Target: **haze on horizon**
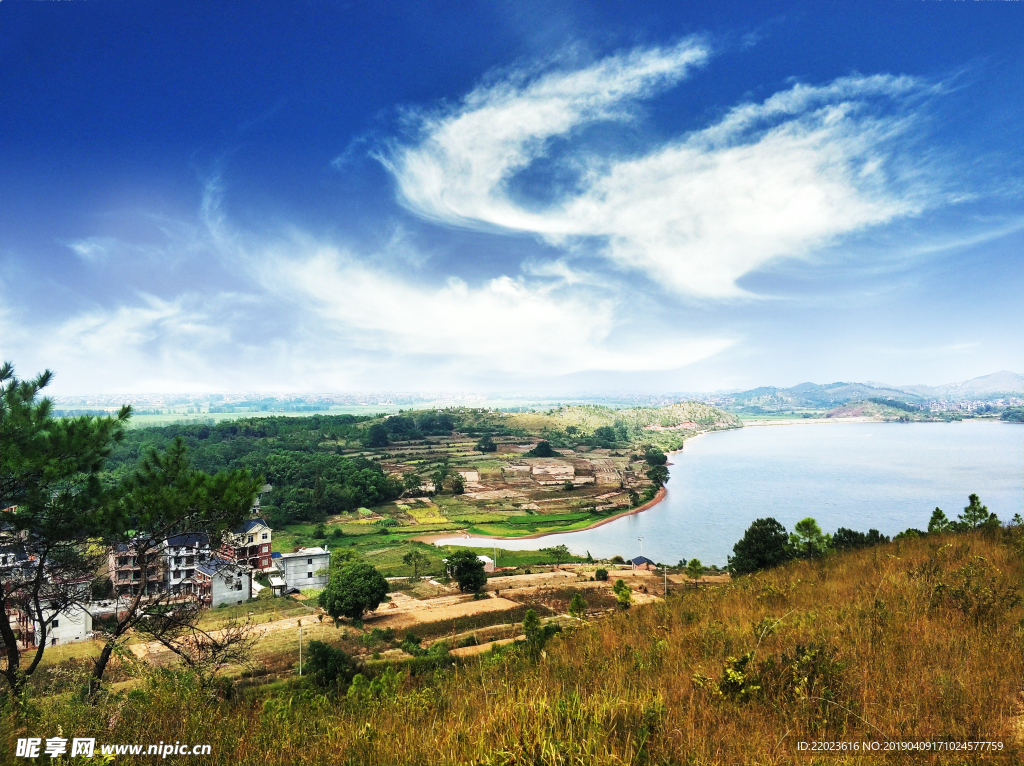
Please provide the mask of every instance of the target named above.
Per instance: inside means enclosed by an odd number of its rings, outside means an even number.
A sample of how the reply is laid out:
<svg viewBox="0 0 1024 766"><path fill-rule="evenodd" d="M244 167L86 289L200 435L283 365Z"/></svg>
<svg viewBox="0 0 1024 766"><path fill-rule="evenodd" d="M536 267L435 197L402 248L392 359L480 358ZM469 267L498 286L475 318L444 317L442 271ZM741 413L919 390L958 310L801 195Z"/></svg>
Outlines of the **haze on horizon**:
<svg viewBox="0 0 1024 766"><path fill-rule="evenodd" d="M52 393L291 391L711 391L838 381L941 385L1019 367L1024 354L1024 186L1024 20L1012 3L849 3L837 8L808 2L666 4L652 8L581 2L470 5L456 13L430 2L395 5L265 4L256 9L187 2L174 4L0 3L0 301L0 358L14 361L21 376L56 370Z"/></svg>

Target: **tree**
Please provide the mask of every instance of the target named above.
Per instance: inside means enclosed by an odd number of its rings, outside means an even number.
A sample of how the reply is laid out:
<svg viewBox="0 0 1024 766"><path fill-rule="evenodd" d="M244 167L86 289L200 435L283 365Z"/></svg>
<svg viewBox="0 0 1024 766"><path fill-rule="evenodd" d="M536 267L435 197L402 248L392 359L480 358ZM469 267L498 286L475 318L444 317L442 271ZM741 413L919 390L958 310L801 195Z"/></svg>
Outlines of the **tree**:
<svg viewBox="0 0 1024 766"><path fill-rule="evenodd" d="M476 450L482 453L489 453L497 451L497 446L490 434L485 434L478 442L475 446Z"/></svg>
<svg viewBox="0 0 1024 766"><path fill-rule="evenodd" d="M648 478L658 486L663 486L669 480L669 472L667 467L663 465L655 465L646 472L647 479Z"/></svg>
<svg viewBox="0 0 1024 766"><path fill-rule="evenodd" d="M604 568L598 568L595 572L595 581L608 581L608 570Z"/></svg>
<svg viewBox="0 0 1024 766"><path fill-rule="evenodd" d="M595 441L603 448L612 448L616 440L616 432L611 426L602 426L595 429L593 436Z"/></svg>
<svg viewBox="0 0 1024 766"><path fill-rule="evenodd" d="M334 569L331 573L327 587L319 594L318 603L332 618L345 617L354 620L361 619L364 613L376 609L385 598L388 590L388 583L382 574L374 567L368 563L353 562Z"/></svg>
<svg viewBox="0 0 1024 766"><path fill-rule="evenodd" d="M577 591L573 596L569 604L569 614L576 619L582 619L586 611L587 607L586 602L581 594Z"/></svg>
<svg viewBox="0 0 1024 766"><path fill-rule="evenodd" d="M839 551L860 549L889 542L889 538L881 533L876 529L870 529L867 534L846 528L840 527L832 537L832 548Z"/></svg>
<svg viewBox="0 0 1024 766"><path fill-rule="evenodd" d="M827 551L831 544L831 536L824 534L815 519L808 517L796 523L794 531L789 538L794 554L800 558L814 558L822 556Z"/></svg>
<svg viewBox="0 0 1024 766"><path fill-rule="evenodd" d="M941 508L936 507L933 512L928 525L928 533L943 533L951 530L951 526L950 522Z"/></svg>
<svg viewBox="0 0 1024 766"><path fill-rule="evenodd" d="M958 531L968 531L973 529L990 528L997 528L1000 524L999 520L995 513L990 513L986 506L982 505L977 494L970 494L969 503L958 517L958 521L953 524Z"/></svg>
<svg viewBox="0 0 1024 766"><path fill-rule="evenodd" d="M423 480L421 476L417 471L413 470L405 474L403 478L403 487L408 492L418 492L423 484Z"/></svg>
<svg viewBox="0 0 1024 766"><path fill-rule="evenodd" d="M465 490L465 480L461 474L455 473L451 478L450 482L452 493L456 495L464 494Z"/></svg>
<svg viewBox="0 0 1024 766"><path fill-rule="evenodd" d="M51 400L38 395L54 378L49 369L31 380L19 380L11 363L0 365L0 508L5 509L0 520L0 548L18 554L22 563L5 571L0 588L0 643L2 647L2 673L17 700L27 680L37 669L49 642L46 637L54 621L64 609L75 608L89 599L90 583L103 555L101 550L89 542L103 532L106 521L104 509L108 494L98 479L114 443L123 440L132 409L123 406L116 416L54 419ZM37 624L36 646L26 667L13 630L21 614Z"/></svg>
<svg viewBox="0 0 1024 766"><path fill-rule="evenodd" d="M699 559L695 558L690 560L686 567L686 573L691 579L695 581L701 578L704 573L704 568Z"/></svg>
<svg viewBox="0 0 1024 766"><path fill-rule="evenodd" d="M363 443L365 447L372 448L382 448L388 446L390 442L388 436L387 430L382 423L375 423L368 428Z"/></svg>
<svg viewBox="0 0 1024 766"><path fill-rule="evenodd" d="M449 463L446 457L439 464L431 474L431 479L436 491L440 493L447 478L449 473Z"/></svg>
<svg viewBox="0 0 1024 766"><path fill-rule="evenodd" d="M486 584L487 578L484 569L484 564L472 550L463 549L449 556L446 562L448 575L456 581L460 590L467 593L476 593Z"/></svg>
<svg viewBox="0 0 1024 766"><path fill-rule="evenodd" d="M528 609L524 615L523 624L523 629L529 653L534 659L539 654L540 646L542 642L543 628L538 617L533 609Z"/></svg>
<svg viewBox="0 0 1024 766"><path fill-rule="evenodd" d="M746 531L742 539L735 544L733 549L734 555L729 558L729 569L732 574L738 576L777 566L786 562L791 558L786 528L773 518L769 517L755 520Z"/></svg>
<svg viewBox="0 0 1024 766"><path fill-rule="evenodd" d="M553 450L549 442L545 440L541 440L527 455L535 457L555 457L560 455L554 450Z"/></svg>
<svg viewBox="0 0 1024 766"><path fill-rule="evenodd" d="M403 562L408 566L412 566L414 570L413 580L419 580L418 567L429 565L429 558L418 549L414 548L403 556Z"/></svg>
<svg viewBox="0 0 1024 766"><path fill-rule="evenodd" d="M139 467L118 486L104 509L105 521L102 539L106 547L130 551L140 570L140 586L119 603L117 619L106 635L106 641L94 665L91 686L93 692L97 689L114 650L126 641L131 630L143 622L153 634L184 632L183 614L198 620L199 610L183 606L190 600L194 602L199 596L182 597L160 587L150 587L150 574L160 572L162 551L168 537L183 534L202 534L208 537L212 549L218 548L224 533L236 527L248 514L264 481L263 476L253 478L247 470L221 471L213 475L192 469L184 441L179 435L165 451L150 449L140 462ZM224 571L236 570L239 576L245 576L240 567L228 565ZM168 610L168 604L181 602L181 611Z"/></svg>
<svg viewBox="0 0 1024 766"><path fill-rule="evenodd" d="M232 618L215 630L203 630L198 625L205 607L198 599L187 599L173 604L164 604L161 609L149 609L135 625L136 634L144 641L156 641L178 656L181 663L195 673L201 688L208 688L218 671L230 664L252 669L253 665L254 649L260 637L250 618L243 620ZM268 587L260 595L271 594Z"/></svg>
<svg viewBox="0 0 1024 766"><path fill-rule="evenodd" d="M559 626L549 623L543 625L533 609L528 609L524 615L523 624L523 630L526 640L527 651L531 659L535 661L539 658L548 639L560 631Z"/></svg>
<svg viewBox="0 0 1024 766"><path fill-rule="evenodd" d="M575 490L575 485L572 480L566 480L563 486L563 490L568 492Z"/></svg>
<svg viewBox="0 0 1024 766"><path fill-rule="evenodd" d="M645 461L651 466L664 466L667 462L667 456L663 451L656 447L650 447L645 450L644 457Z"/></svg>
<svg viewBox="0 0 1024 766"><path fill-rule="evenodd" d="M560 565L564 561L572 555L567 546L563 544L548 548L542 549L542 552L551 554L556 559L556 564Z"/></svg>

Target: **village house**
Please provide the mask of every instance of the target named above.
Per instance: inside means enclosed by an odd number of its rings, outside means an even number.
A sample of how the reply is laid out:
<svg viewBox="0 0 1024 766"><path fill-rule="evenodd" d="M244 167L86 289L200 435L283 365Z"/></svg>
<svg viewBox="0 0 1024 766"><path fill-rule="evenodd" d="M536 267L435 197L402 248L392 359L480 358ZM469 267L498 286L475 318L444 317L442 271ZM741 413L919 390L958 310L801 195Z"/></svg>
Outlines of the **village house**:
<svg viewBox="0 0 1024 766"><path fill-rule="evenodd" d="M89 639L93 628L92 616L85 608L77 604L71 604L58 611L52 608L52 603L42 602L43 619L49 621L46 633L46 640L49 647ZM42 634L42 626L35 612L27 612L12 603L12 626L23 646L27 648L36 646L36 642ZM61 587L74 598L88 602L91 577L83 577L79 579L61 582ZM25 556L23 560L15 558L13 566L2 566L4 585L9 587L13 582L11 575L24 574L24 570L19 571L19 565L29 560ZM2 561L11 562L10 558L5 556Z"/></svg>
<svg viewBox="0 0 1024 766"><path fill-rule="evenodd" d="M297 552L275 554L273 560L286 588L293 589L325 588L328 582L328 572L330 565L330 553L328 549L321 547L301 548ZM273 586L275 578L271 577L271 583Z"/></svg>
<svg viewBox="0 0 1024 766"><path fill-rule="evenodd" d="M223 558L214 557L196 565L195 582L199 596L207 607L214 608L223 605L240 605L252 597L250 574L241 566Z"/></svg>
<svg viewBox="0 0 1024 766"><path fill-rule="evenodd" d="M656 564L651 560L643 556L638 556L629 560L632 570L646 570L648 571L656 569Z"/></svg>
<svg viewBox="0 0 1024 766"><path fill-rule="evenodd" d="M163 555L163 548L151 552L145 557L139 555L135 547L130 544L118 544L108 551L108 572L117 597L135 596L141 591L147 594L157 594L165 589L165 571L166 561Z"/></svg>
<svg viewBox="0 0 1024 766"><path fill-rule="evenodd" d="M253 569L268 570L272 567L271 546L272 531L268 524L261 518L255 518L246 521L230 533L225 536L220 555L238 565L245 565Z"/></svg>
<svg viewBox="0 0 1024 766"><path fill-rule="evenodd" d="M161 549L164 562L164 570L167 574L167 587L172 594L186 594L195 592L194 578L198 564L209 559L211 554L208 535L203 534L184 534L168 538Z"/></svg>
<svg viewBox="0 0 1024 766"><path fill-rule="evenodd" d="M93 623L92 616L88 610L78 605L71 605L54 614L53 610L44 610L44 618L53 617L47 628L47 642L49 646L56 646L85 640L92 637ZM37 637L42 635L41 625L37 619L20 611L16 611L16 621L21 641L25 647L35 646ZM89 581L85 581L86 589Z"/></svg>

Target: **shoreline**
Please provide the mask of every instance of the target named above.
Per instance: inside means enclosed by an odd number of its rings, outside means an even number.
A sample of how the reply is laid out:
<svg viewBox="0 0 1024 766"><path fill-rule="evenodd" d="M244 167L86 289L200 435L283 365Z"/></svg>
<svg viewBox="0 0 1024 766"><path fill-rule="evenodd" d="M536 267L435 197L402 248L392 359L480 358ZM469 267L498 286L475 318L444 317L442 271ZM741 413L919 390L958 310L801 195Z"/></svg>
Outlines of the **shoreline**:
<svg viewBox="0 0 1024 766"><path fill-rule="evenodd" d="M456 531L451 532L427 533L408 537L408 539L436 546L438 541L461 535L462 539L473 540L505 541L528 540L563 534L570 534L592 530L627 516L640 513L653 507L662 501L667 495L667 487L662 486L652 500L636 508L630 509L601 520L591 525L571 530L542 532L517 537L480 535ZM886 421L878 420L871 417L858 417L845 418L816 418L812 419L792 418L773 420L744 422L742 428L774 426L854 423L860 424L867 423L886 424ZM741 429L725 429L721 431L701 431L686 439L683 447L665 453L669 456L684 453L685 443L711 434ZM941 421L924 421L928 422L943 422ZM1003 422L994 420L990 422Z"/></svg>
<svg viewBox="0 0 1024 766"><path fill-rule="evenodd" d="M667 488L662 486L651 500L644 504L603 519L594 524L571 530L533 533L528 535L512 537L504 536L492 536L462 533L463 539L469 539L501 541L505 540L509 541L535 539L561 534L569 534L591 530L625 517L645 511L661 502L667 496ZM439 540L453 538L451 533L437 533L412 537L408 539L429 544L436 545Z"/></svg>

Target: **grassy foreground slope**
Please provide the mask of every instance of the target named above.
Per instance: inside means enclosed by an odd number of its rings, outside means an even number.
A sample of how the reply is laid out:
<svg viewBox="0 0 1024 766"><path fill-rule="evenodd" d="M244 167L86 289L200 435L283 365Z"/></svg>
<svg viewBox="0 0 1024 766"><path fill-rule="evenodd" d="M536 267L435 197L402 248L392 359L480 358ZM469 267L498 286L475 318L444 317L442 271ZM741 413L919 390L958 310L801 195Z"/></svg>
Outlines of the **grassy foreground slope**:
<svg viewBox="0 0 1024 766"><path fill-rule="evenodd" d="M556 636L536 663L519 648L463 659L458 665L409 676L356 695L311 686L308 678L281 687L254 687L219 697L195 688L188 677L161 670L134 691L89 704L66 698L33 699L24 720L7 711L0 722L0 747L13 751L16 736L96 736L100 741L212 743L214 763L583 763L1020 763L1023 565L1020 527L995 532L904 539L870 549L792 564L712 589L686 591ZM812 754L798 750L798 742L990 741L1003 743L1000 751L983 752L857 751Z"/></svg>

